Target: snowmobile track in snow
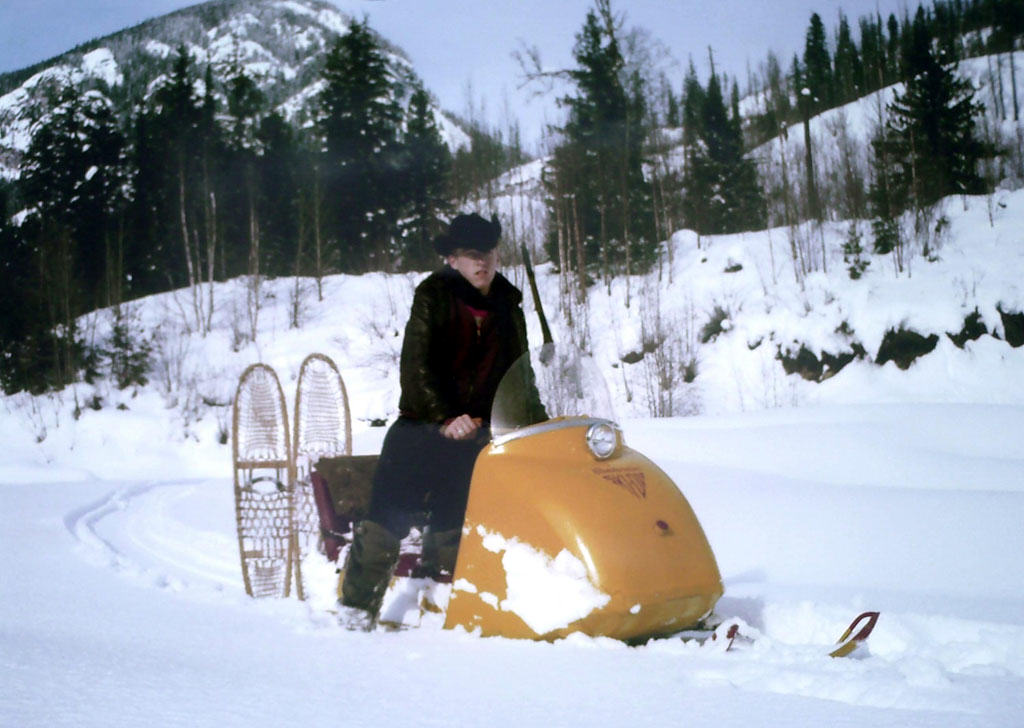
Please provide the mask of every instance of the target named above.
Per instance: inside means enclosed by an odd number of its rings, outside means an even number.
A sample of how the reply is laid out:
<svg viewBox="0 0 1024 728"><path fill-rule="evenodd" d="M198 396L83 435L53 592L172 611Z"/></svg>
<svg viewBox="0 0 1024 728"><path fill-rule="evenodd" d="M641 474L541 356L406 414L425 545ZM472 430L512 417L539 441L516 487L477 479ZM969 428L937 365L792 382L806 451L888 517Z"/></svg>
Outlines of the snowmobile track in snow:
<svg viewBox="0 0 1024 728"><path fill-rule="evenodd" d="M75 539L93 552L106 555L109 564L116 568L126 568L130 563L123 553L112 543L100 535L97 530L97 524L104 518L125 508L127 502L157 487L158 483L147 483L139 485L129 486L116 489L97 500L72 511L63 518L65 526Z"/></svg>
<svg viewBox="0 0 1024 728"><path fill-rule="evenodd" d="M201 584L220 590L241 587L234 542L228 535L205 529L202 524L190 523L174 514L174 506L205 494L224 490L223 483L204 479L130 484L113 489L103 496L69 512L63 518L65 528L80 545L90 560L120 572L140 577L157 586L178 588ZM211 508L215 512L224 508Z"/></svg>

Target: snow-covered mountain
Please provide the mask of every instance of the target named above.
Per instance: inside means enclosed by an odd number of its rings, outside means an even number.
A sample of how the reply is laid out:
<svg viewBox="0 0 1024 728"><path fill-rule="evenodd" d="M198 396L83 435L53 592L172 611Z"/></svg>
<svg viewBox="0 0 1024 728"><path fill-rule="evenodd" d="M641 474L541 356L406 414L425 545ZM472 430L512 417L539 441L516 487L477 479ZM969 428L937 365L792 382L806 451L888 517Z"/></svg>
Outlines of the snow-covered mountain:
<svg viewBox="0 0 1024 728"><path fill-rule="evenodd" d="M338 36L346 33L353 19L323 0L216 0L180 10L82 45L48 61L20 71L0 75L0 177L16 178L18 161L30 143L33 125L46 116L58 91L65 86L99 91L108 97L121 115L127 114L133 104L146 98L167 77L180 47L184 47L200 70L200 85L203 70L211 65L217 77L226 77L227 68L239 66L256 81L270 104L296 125L308 124L314 115L325 54ZM407 95L417 74L403 51L382 38L381 43L388 51L392 71ZM452 150L468 145L468 135L435 105L434 115L443 136Z"/></svg>

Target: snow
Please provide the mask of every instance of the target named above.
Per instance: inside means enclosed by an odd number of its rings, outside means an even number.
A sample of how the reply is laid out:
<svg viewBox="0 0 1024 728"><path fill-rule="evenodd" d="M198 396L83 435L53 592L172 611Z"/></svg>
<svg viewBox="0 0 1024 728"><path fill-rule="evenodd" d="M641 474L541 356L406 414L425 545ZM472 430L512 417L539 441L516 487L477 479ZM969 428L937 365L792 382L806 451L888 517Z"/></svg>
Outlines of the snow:
<svg viewBox="0 0 1024 728"><path fill-rule="evenodd" d="M9 559L0 614L4 645L0 715L8 725L128 725L150 720L169 726L310 724L343 708L343 724L634 725L685 720L692 725L739 726L766 720L787 725L1013 726L1024 707L1024 568L1021 563L1024 486L999 470L1021 467L1024 451L1006 432L1024 426L1024 408L1013 406L905 406L784 410L721 418L626 421L629 442L656 459L686 492L706 528L727 584L719 612L749 624L759 640L747 650L728 654L667 641L633 649L607 640L576 637L550 645L480 638L460 632L349 633L336 626L328 614L293 600L254 601L244 596L239 578L227 453L206 459L207 477L183 477L179 466L154 471L143 462L134 478L43 479L5 469L0 488L0 530ZM854 614L869 607L883 612L866 658L837 661L822 656ZM936 429L931 448L909 447L896 459L877 454L877 445L910 422L928 423L904 439L923 444ZM969 480L922 478L936 455ZM90 469L103 474L105 455L94 448L78 456ZM356 440L360 451L379 445L365 434ZM989 445L988 433L1003 433L1002 440Z"/></svg>
<svg viewBox="0 0 1024 728"><path fill-rule="evenodd" d="M324 9L317 12L316 17L317 21L322 25L338 35L345 35L349 30L349 22L345 16L334 10Z"/></svg>
<svg viewBox="0 0 1024 728"><path fill-rule="evenodd" d="M499 603L497 596L489 593L480 593L475 585L464 579L457 580L453 589L481 595L481 599L496 608L516 614L537 634L544 634L565 627L607 604L611 597L597 589L589 579L587 565L564 548L554 558L514 537L506 538L500 534L487 532L482 526L477 526L484 549L501 555L506 582L506 598Z"/></svg>
<svg viewBox="0 0 1024 728"><path fill-rule="evenodd" d="M147 39L142 47L144 51L159 58L164 59L172 55L174 51L170 46L162 42L152 39Z"/></svg>
<svg viewBox="0 0 1024 728"><path fill-rule="evenodd" d="M444 143L453 154L460 150L468 150L472 144L469 135L437 108L435 106L432 110L435 125L439 132Z"/></svg>
<svg viewBox="0 0 1024 728"><path fill-rule="evenodd" d="M81 66L84 75L99 78L106 82L111 87L123 84L124 78L111 51L106 48L99 48L83 55Z"/></svg>
<svg viewBox="0 0 1024 728"><path fill-rule="evenodd" d="M600 592L589 580L586 567L583 562L564 549L552 559L527 544L509 543L502 558L507 582L507 597L501 604L502 610L516 613L537 635L562 628L584 617L608 603L610 595Z"/></svg>
<svg viewBox="0 0 1024 728"><path fill-rule="evenodd" d="M248 64L254 64L262 63L268 66L276 65L276 60L272 54L260 44L244 38L246 18L253 24L258 24L258 20L250 15L235 19L235 22L212 29L207 33L209 40L207 50L210 58L214 63L226 65L236 61L244 61Z"/></svg>

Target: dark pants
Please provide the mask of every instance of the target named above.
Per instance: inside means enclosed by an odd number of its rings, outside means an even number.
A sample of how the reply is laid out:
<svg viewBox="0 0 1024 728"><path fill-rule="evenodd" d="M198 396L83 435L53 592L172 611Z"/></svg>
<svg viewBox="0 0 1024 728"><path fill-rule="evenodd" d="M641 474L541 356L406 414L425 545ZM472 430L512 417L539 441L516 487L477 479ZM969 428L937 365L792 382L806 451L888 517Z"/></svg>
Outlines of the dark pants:
<svg viewBox="0 0 1024 728"><path fill-rule="evenodd" d="M462 528L472 472L478 454L487 443L490 433L482 429L473 440L457 441L442 436L439 425L401 417L390 428L385 438L374 478L369 520L379 524L401 540L426 514L428 524L434 533Z"/></svg>

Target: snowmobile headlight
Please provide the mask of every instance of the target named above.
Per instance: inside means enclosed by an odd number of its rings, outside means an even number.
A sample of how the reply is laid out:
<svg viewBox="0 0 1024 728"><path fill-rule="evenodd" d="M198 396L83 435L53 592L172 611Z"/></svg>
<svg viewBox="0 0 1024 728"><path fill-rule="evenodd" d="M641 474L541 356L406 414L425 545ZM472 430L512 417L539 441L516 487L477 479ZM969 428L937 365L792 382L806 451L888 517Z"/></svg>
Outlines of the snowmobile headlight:
<svg viewBox="0 0 1024 728"><path fill-rule="evenodd" d="M602 422L591 425L588 429L586 435L587 445L594 457L601 460L611 457L617 450L619 446L619 438L616 428L610 423Z"/></svg>

